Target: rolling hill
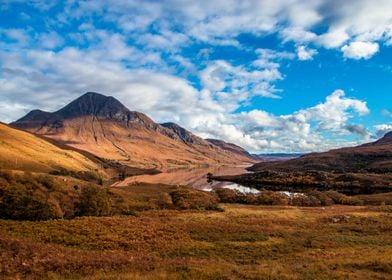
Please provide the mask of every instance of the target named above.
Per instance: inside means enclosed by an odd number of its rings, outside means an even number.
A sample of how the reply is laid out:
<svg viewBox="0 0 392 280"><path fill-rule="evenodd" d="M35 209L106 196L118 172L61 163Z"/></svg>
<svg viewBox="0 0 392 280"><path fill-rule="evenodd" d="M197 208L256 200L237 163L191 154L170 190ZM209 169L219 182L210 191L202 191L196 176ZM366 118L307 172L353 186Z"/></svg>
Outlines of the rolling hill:
<svg viewBox="0 0 392 280"><path fill-rule="evenodd" d="M23 171L40 172L46 173L57 170L68 170L72 172L79 172L98 171L103 174L106 174L100 164L75 151L63 149L31 133L12 128L5 124L0 123L0 169L19 170Z"/></svg>
<svg viewBox="0 0 392 280"><path fill-rule="evenodd" d="M298 158L285 161L261 162L254 165L248 169L254 173L232 176L215 177L218 180L227 180L258 188L263 188L271 190L301 192L311 189L326 190L335 190L349 194L374 193L388 192L392 191L392 133L389 133L377 141L359 146L337 149L321 153L315 153L304 155Z"/></svg>
<svg viewBox="0 0 392 280"><path fill-rule="evenodd" d="M387 133L384 137L374 142L355 147L350 147L332 150L327 152L306 154L298 158L279 162L265 162L257 163L248 170L255 171L261 171L266 169L278 171L296 171L315 170L333 172L365 172L380 173L380 174L392 172L392 133Z"/></svg>
<svg viewBox="0 0 392 280"><path fill-rule="evenodd" d="M156 123L143 113L131 111L115 98L92 92L88 92L58 111L51 113L38 110L32 111L22 118L13 123L12 126L54 139L60 143L91 153L101 158L117 161L126 165L141 168L154 168L162 170L167 168L222 164L236 164L244 162L254 162L253 158L226 150L194 135L190 132L173 123L160 125Z"/></svg>

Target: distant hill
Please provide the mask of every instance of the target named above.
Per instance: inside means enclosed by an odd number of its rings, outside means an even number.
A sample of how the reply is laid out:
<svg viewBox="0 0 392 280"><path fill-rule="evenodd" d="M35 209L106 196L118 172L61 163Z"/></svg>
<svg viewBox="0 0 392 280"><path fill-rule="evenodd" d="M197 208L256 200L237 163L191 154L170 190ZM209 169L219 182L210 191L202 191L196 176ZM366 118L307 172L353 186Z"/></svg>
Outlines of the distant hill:
<svg viewBox="0 0 392 280"><path fill-rule="evenodd" d="M301 153L267 153L265 154L258 154L257 156L271 157L282 158L294 158L299 157L305 154Z"/></svg>
<svg viewBox="0 0 392 280"><path fill-rule="evenodd" d="M327 152L307 154L291 160L280 162L265 162L257 163L249 169L252 171L261 171L267 169L281 171L294 171L315 170L335 172L363 172L386 173L392 172L392 133L389 133L377 141L359 146L355 147L350 147L332 150Z"/></svg>
<svg viewBox="0 0 392 280"><path fill-rule="evenodd" d="M115 98L92 92L88 92L58 111L51 113L38 110L34 110L11 125L53 139L59 142L81 150L87 151L102 158L118 161L124 164L141 168L156 168L161 170L166 168L218 164L237 164L243 162L256 162L253 158L243 154L233 153L196 136L190 132L174 123L168 123L161 125L156 123L143 113L131 111Z"/></svg>
<svg viewBox="0 0 392 280"><path fill-rule="evenodd" d="M101 165L91 160L87 157L75 151L69 150L65 150L39 137L27 132L12 128L0 122L0 169L18 170L36 172L48 172L65 169L73 172L96 171L106 174Z"/></svg>
<svg viewBox="0 0 392 280"><path fill-rule="evenodd" d="M307 154L297 158L284 161L280 161L260 162L247 169L255 173L246 174L235 176L226 176L216 177L217 180L232 181L248 186L273 190L282 191L301 192L313 189L322 190L335 190L349 194L375 193L392 192L392 133L389 133L377 141L359 146L332 150L327 152Z"/></svg>

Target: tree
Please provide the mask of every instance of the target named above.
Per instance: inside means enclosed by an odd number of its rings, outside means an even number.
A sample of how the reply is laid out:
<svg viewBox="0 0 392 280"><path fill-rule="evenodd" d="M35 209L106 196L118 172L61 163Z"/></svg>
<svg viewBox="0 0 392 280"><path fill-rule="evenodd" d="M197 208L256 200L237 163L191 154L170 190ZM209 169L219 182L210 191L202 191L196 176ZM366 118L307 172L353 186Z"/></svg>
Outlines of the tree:
<svg viewBox="0 0 392 280"><path fill-rule="evenodd" d="M95 186L90 185L83 188L81 194L80 201L78 209L78 214L81 216L105 216L110 215L111 211L111 201L108 193L106 189Z"/></svg>

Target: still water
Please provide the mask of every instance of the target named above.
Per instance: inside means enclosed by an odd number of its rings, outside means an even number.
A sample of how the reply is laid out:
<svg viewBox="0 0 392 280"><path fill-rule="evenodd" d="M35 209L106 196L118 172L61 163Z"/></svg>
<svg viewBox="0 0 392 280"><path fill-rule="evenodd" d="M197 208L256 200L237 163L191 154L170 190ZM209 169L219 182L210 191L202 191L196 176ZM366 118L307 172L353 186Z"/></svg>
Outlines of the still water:
<svg viewBox="0 0 392 280"><path fill-rule="evenodd" d="M231 175L235 175L247 173L246 166L220 166L218 167L183 169L177 169L171 170L155 175L144 175L128 177L123 181L117 182L111 186L126 186L130 184L138 182L151 183L158 183L172 185L186 185L195 188L207 191L211 191L217 188L227 188L237 190L246 193L256 193L260 192L256 189L243 186L230 182L219 182L217 181L207 182L207 174L211 173L216 176Z"/></svg>

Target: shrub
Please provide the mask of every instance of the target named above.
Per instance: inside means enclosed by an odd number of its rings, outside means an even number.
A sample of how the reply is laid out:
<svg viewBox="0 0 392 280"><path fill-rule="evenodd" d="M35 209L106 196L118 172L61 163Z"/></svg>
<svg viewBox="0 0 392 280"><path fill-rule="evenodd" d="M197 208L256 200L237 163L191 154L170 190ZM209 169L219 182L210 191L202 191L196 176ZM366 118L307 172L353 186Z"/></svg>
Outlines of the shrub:
<svg viewBox="0 0 392 280"><path fill-rule="evenodd" d="M356 197L350 196L345 195L335 191L328 191L324 193L336 204L351 205L363 205L364 203L362 200Z"/></svg>
<svg viewBox="0 0 392 280"><path fill-rule="evenodd" d="M324 193L336 204L342 204L343 198L344 200L347 196L336 191L328 191Z"/></svg>
<svg viewBox="0 0 392 280"><path fill-rule="evenodd" d="M177 189L177 190L170 192L171 199L175 207L182 209L203 209L207 210L216 208L218 203L218 198L215 193L211 193L207 192L182 188Z"/></svg>
<svg viewBox="0 0 392 280"><path fill-rule="evenodd" d="M49 190L53 191L57 190L61 189L60 188L57 183L53 180L53 178L47 175L40 175L37 179L38 182L42 185Z"/></svg>
<svg viewBox="0 0 392 280"><path fill-rule="evenodd" d="M2 178L6 181L9 182L13 181L15 177L13 173L11 171L7 170L0 170L0 178Z"/></svg>
<svg viewBox="0 0 392 280"><path fill-rule="evenodd" d="M80 198L80 202L78 206L78 215L83 216L105 216L110 215L111 211L111 201L107 190L96 186L91 185L83 188L81 194Z"/></svg>
<svg viewBox="0 0 392 280"><path fill-rule="evenodd" d="M1 193L0 206L0 217L5 219L28 220L45 220L55 218L55 214L53 213L52 208L45 195L41 193L37 190L35 190L28 186L21 184L16 184L3 189L2 189Z"/></svg>
<svg viewBox="0 0 392 280"><path fill-rule="evenodd" d="M320 205L323 206L329 206L334 204L334 200L330 197L329 197L327 193L318 191L312 191L307 194L308 195L312 196L316 198L320 201Z"/></svg>
<svg viewBox="0 0 392 280"><path fill-rule="evenodd" d="M162 193L155 201L155 205L156 205L158 209L169 209L173 207L172 197L167 193Z"/></svg>
<svg viewBox="0 0 392 280"><path fill-rule="evenodd" d="M295 194L290 197L290 205L297 206L304 206L311 207L320 206L321 204L320 200L315 196L311 195L299 194Z"/></svg>
<svg viewBox="0 0 392 280"><path fill-rule="evenodd" d="M288 205L288 196L282 193L270 191L263 191L258 195L256 199L256 203L262 205Z"/></svg>
<svg viewBox="0 0 392 280"><path fill-rule="evenodd" d="M215 190L216 195L217 194L220 201L220 202L225 203L245 203L246 201L246 197L240 192L236 190L229 189L223 188L219 188Z"/></svg>

